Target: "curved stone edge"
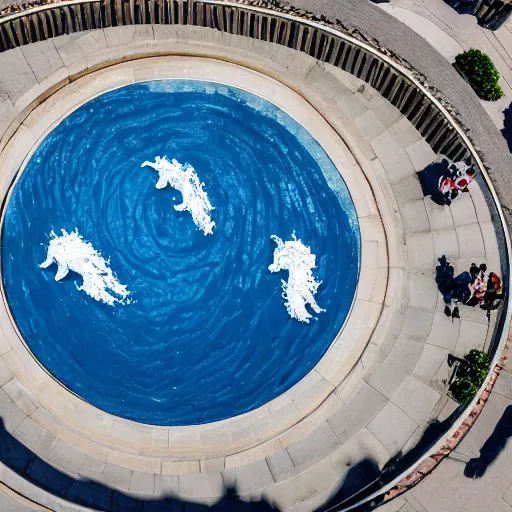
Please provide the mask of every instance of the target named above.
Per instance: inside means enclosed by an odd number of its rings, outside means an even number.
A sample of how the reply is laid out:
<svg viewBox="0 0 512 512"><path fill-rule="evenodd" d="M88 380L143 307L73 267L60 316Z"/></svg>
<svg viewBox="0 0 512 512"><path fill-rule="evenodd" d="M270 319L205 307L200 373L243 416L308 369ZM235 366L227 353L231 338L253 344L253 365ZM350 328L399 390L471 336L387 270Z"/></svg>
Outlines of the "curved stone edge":
<svg viewBox="0 0 512 512"><path fill-rule="evenodd" d="M192 2L181 0L149 0L149 5L135 6L135 0L129 0L127 5L115 3L110 0L72 0L67 2L39 7L7 16L0 21L4 29L1 49L13 48L69 32L126 25L144 25L155 23L212 28L227 34L237 34L291 48L348 71L378 89L382 95L409 117L436 152L445 154L456 160L467 157L468 153L444 119L438 111L428 111L431 104L410 82L404 74L396 74L395 68L388 66L386 62L388 52L372 53L359 33L354 32L354 37L332 29L333 23L322 16L320 24L314 16L305 11L299 11L306 19L290 15L288 11L296 13L296 9L282 6L273 0L267 4L271 9L253 6L251 2L234 2L214 0L196 0ZM60 24L52 24L44 14L54 8L64 18ZM44 30L32 31L32 16L38 20ZM81 23L75 24L76 8L82 11ZM272 31L272 22L278 26ZM304 30L304 22L309 27Z"/></svg>
<svg viewBox="0 0 512 512"><path fill-rule="evenodd" d="M254 451L250 454L239 454L241 456L233 457L229 466L234 468L238 466L247 464L250 466L258 465L262 456L265 464L265 455L273 453L277 450L282 449L282 446L273 446L269 449L272 451L265 450L265 452L260 451ZM191 468L189 463L188 465L184 462L178 460L176 464L166 465L165 472L181 473L183 474L191 471L196 473L200 470L203 471L203 460L199 468L199 461L193 461L192 466L197 463L197 469ZM67 444L61 442L55 447L54 452L58 452L62 455L64 451L69 452L70 459L78 454ZM306 435L314 428L318 425L318 420L314 420L307 428L306 431L301 431L289 438L290 443L293 439L299 441L301 436ZM138 471L134 471L134 478L144 474L139 471L152 471L152 465L144 466L144 459L135 465ZM118 457L115 461L122 466L134 467L133 463L130 463L126 457L122 459ZM204 466L208 472L209 468L216 467L217 461L206 461L205 466ZM195 475L189 476L185 475L181 478L186 479L195 478ZM366 227L372 231L371 224ZM68 460L64 468L69 467ZM44 418L39 417L38 420L44 420ZM207 475L196 475L202 477ZM227 461L226 462L226 468L228 468ZM375 231L373 229L374 235L371 236L375 236ZM305 57L306 59L310 59L309 57ZM325 414L325 410L321 414ZM74 441L72 437L70 441ZM56 461L54 457L52 461ZM61 471L62 469L62 465L60 465ZM329 405L326 409L329 410ZM114 466L110 465L111 469ZM193 50L197 52L197 49ZM131 490L131 483L130 488Z"/></svg>
<svg viewBox="0 0 512 512"><path fill-rule="evenodd" d="M508 278L505 310L502 314L501 336L491 361L490 370L478 393L447 433L443 434L433 447L429 450L416 462L396 477L393 481L371 495L348 507L343 509L336 507L341 512L356 510L363 505L370 504L380 497L384 496L384 500L380 504L390 501L418 483L430 473L460 442L479 416L491 392L502 367L500 361L504 356L510 328L512 313L512 302L510 298L510 282ZM493 202L499 217L499 224L504 238L507 268L511 268L511 243L506 220L501 204L491 179L478 152L463 129L452 117L440 100L433 95L420 81L395 62L389 59L387 63L405 75L409 74L411 81L436 105L464 142L480 171L491 194ZM377 52L370 48L373 54Z"/></svg>
<svg viewBox="0 0 512 512"><path fill-rule="evenodd" d="M355 510L364 504L368 504L384 494L387 502L406 490L405 486L412 480L414 486L437 466L437 465L462 439L461 433L469 430L483 408L501 369L499 362L502 357L506 346L512 315L512 302L510 298L510 291L511 245L510 237L507 227L507 221L497 194L491 179L477 149L473 145L469 137L451 115L460 116L455 110L448 112L449 106L427 89L424 76L416 77L412 66L407 69L403 67L403 61L399 64L388 57L379 53L371 46L354 38L350 38L354 44L365 47L370 52L380 57L401 74L408 77L418 89L422 91L438 108L463 141L477 165L491 194L493 202L499 217L499 226L503 234L506 253L507 279L506 307L501 317L502 322L500 340L491 362L489 373L477 394L448 432L441 437L434 446L413 465L398 476L390 483L370 496L347 508L337 510ZM309 21L305 24L322 27L318 22ZM426 473L421 472L425 465L430 468ZM443 455L436 461L438 453Z"/></svg>
<svg viewBox="0 0 512 512"><path fill-rule="evenodd" d="M9 496L21 506L25 506L30 510L34 510L38 512L90 512L91 508L75 504L65 500L46 491L25 479L9 468L0 462L0 491L4 485ZM0 505L4 504L0 499Z"/></svg>

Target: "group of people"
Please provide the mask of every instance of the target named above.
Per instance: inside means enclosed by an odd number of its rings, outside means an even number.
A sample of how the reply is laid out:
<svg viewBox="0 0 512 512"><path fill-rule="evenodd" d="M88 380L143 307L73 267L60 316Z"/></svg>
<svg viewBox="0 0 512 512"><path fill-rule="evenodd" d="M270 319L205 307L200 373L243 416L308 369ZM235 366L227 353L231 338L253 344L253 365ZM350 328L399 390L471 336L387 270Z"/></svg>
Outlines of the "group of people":
<svg viewBox="0 0 512 512"><path fill-rule="evenodd" d="M418 174L419 179L423 192L425 196L430 196L435 203L441 205L450 205L453 200L460 194L468 191L468 186L474 178L476 174L476 169L474 165L463 162L451 162L444 158L441 162L435 162L431 164Z"/></svg>
<svg viewBox="0 0 512 512"><path fill-rule="evenodd" d="M436 269L436 282L445 302L445 314L452 318L459 318L459 305L478 306L487 311L488 317L491 311L498 307L503 296L503 286L500 278L495 272L488 272L486 264L477 265L473 263L468 271L455 275L455 269L446 256L442 256ZM417 174L425 197L429 195L436 204L449 206L461 193L468 192L468 186L476 176L476 166L469 161L454 162L444 159L439 162L434 162Z"/></svg>
<svg viewBox="0 0 512 512"><path fill-rule="evenodd" d="M459 318L459 312L458 305L461 304L474 307L478 306L482 309L486 310L489 317L491 311L498 308L503 295L503 289L502 282L499 276L493 272L488 272L485 264L477 265L472 263L469 270L456 275L453 266L444 254L439 260L439 264L436 268L436 282L445 302L445 314L450 317L455 318Z"/></svg>

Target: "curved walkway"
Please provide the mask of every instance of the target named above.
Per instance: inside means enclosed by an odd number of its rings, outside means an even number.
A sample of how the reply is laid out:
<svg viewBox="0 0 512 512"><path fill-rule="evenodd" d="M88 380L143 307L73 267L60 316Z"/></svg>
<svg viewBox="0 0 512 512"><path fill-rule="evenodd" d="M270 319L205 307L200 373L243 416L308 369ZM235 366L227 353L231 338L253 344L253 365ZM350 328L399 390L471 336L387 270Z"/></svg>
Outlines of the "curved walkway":
<svg viewBox="0 0 512 512"><path fill-rule="evenodd" d="M500 100L491 102L483 100L479 100L482 105L493 121L500 130L504 127L504 110L508 108L512 101L512 34L508 26L512 26L512 19L497 31L492 31L478 26L475 16L459 14L442 0L417 1L411 0L393 0L393 4L379 4L379 6L417 32L442 55L452 64L457 54L470 48L479 48L491 57L501 75L500 84L505 94Z"/></svg>
<svg viewBox="0 0 512 512"><path fill-rule="evenodd" d="M33 420L39 407L25 391L13 385L9 370L3 370L2 410L22 441L34 448L46 450L42 459L31 456L17 467L32 479L40 478L43 459L77 477L84 474L89 478L101 480L108 478L112 488L143 495L180 494L207 502L215 501L219 483L236 484L239 493L248 498L267 497L283 508L299 507L309 509L324 502L333 492L333 487L348 474L347 465L354 465L364 474L364 467L357 464L362 447L377 447L374 452L380 454L377 464L380 468L390 455L415 444L422 431L419 425L429 417L443 419L452 409L441 396L443 376L440 372L447 342L462 354L466 343L486 344L487 333L478 317L463 317L449 332L438 309L439 298L432 284L435 255L448 251L465 266L464 258L490 259L499 265L497 243L489 234L491 216L485 207L485 199L476 186L468 199L442 212L435 211L419 194L414 172L434 157L412 128L370 89L352 77L328 66L308 66L305 60L272 47L273 62L301 75L303 87L316 89L317 108L336 111L379 177L396 213L401 213L407 260L413 262L408 272L401 273L398 265L391 273L401 284L405 301L387 305L388 320L394 335L387 337L380 331L346 383L322 409L323 421L309 423L299 438L273 446L268 453L251 454L242 464L227 467L228 459L199 462L195 472L167 475L149 473L109 462L108 458L92 460L80 456L72 438L60 439ZM77 73L116 52L114 47L135 40L142 50L148 27L125 27L109 40L106 30L62 38L54 45L52 41L8 52L0 58L1 68L9 72L1 74L0 85L9 98L2 103L8 116L11 108L23 108L32 95L28 92L52 81L45 73L49 69L64 78L63 62ZM80 495L81 486L56 478L61 493L71 498ZM345 419L354 418L364 434L355 433ZM194 44L195 35L178 41L185 46ZM165 42L165 29L153 27L153 39L158 32ZM303 493L289 502L291 489L298 489ZM243 40L233 40L234 48L245 48ZM27 85L11 77L17 73L24 76ZM193 494L199 488L211 496ZM327 72L319 81L316 73ZM474 245L475 236L483 243ZM401 433L410 429L407 439ZM23 414L12 405L18 403ZM255 51L256 43L246 50ZM476 246L478 254L471 252Z"/></svg>
<svg viewBox="0 0 512 512"><path fill-rule="evenodd" d="M387 4L377 4L384 10L405 24L412 29L422 37L440 53L444 57L450 62L454 62L456 55L464 51L464 48L450 35L432 21L419 14L415 11L410 10L406 7L385 3Z"/></svg>

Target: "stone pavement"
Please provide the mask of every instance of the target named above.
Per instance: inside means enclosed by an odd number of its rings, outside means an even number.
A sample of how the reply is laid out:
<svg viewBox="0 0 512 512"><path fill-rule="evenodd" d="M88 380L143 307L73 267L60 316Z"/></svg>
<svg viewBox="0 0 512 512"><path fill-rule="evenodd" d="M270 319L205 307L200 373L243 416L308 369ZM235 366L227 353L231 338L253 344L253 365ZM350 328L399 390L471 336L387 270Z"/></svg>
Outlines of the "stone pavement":
<svg viewBox="0 0 512 512"><path fill-rule="evenodd" d="M495 32L478 26L476 17L469 15L461 15L442 0L391 0L391 4L378 4L386 11L415 31L430 44L452 64L456 55L461 52L470 48L477 48L488 54L492 59L501 75L500 84L504 92L504 97L495 102L480 100L482 105L498 128L503 129L504 111L512 103L512 18Z"/></svg>
<svg viewBox="0 0 512 512"><path fill-rule="evenodd" d="M35 504L30 502L21 496L13 492L0 483L0 508L1 512L51 512L49 509L43 508Z"/></svg>
<svg viewBox="0 0 512 512"><path fill-rule="evenodd" d="M510 440L512 432L512 364L508 359L508 366L501 372L489 400L475 424L454 452L418 485L402 496L379 508L378 512L459 512L512 512L512 444Z"/></svg>

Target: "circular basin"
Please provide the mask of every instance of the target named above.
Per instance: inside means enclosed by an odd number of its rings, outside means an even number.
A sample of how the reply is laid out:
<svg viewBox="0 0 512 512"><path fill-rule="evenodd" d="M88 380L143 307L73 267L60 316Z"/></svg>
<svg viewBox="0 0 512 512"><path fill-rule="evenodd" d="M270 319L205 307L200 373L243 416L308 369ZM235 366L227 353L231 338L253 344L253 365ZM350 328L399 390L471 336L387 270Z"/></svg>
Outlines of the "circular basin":
<svg viewBox="0 0 512 512"><path fill-rule="evenodd" d="M158 425L194 425L225 419L257 408L288 390L315 366L341 330L353 302L359 273L360 241L356 212L341 174L315 139L293 118L266 99L237 88L207 81L161 80L133 84L110 91L79 107L50 132L36 149L13 188L4 213L2 255L3 286L16 326L32 353L49 373L82 399L107 412L139 422ZM277 240L274 235L285 243L297 237L316 259L310 269L318 286L313 296L319 308L306 307L309 318L293 318L285 304L283 281L291 288L292 271L272 269ZM111 287L97 291L103 281Z"/></svg>

